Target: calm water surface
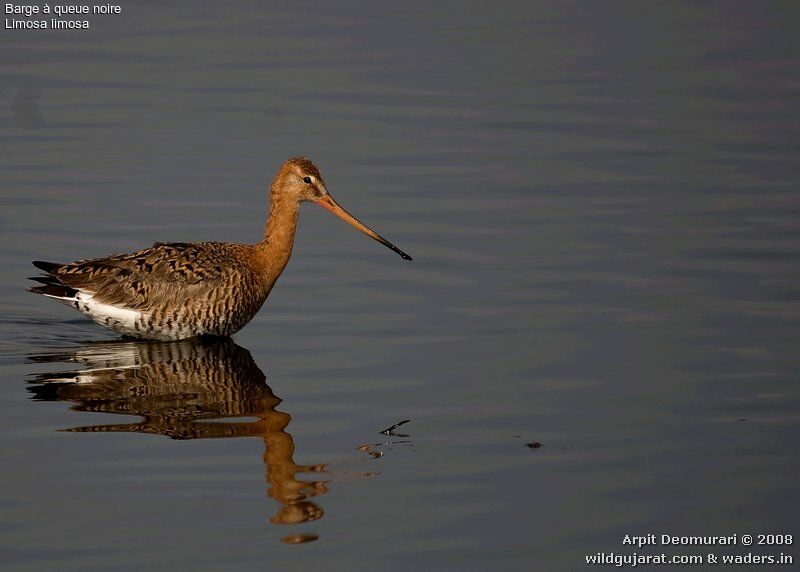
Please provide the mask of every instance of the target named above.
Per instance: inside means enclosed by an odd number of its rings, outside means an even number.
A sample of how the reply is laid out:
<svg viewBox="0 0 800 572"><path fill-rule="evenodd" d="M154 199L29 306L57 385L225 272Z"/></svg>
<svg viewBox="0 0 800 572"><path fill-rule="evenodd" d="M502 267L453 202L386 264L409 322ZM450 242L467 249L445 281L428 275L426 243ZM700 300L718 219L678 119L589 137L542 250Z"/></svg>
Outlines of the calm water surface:
<svg viewBox="0 0 800 572"><path fill-rule="evenodd" d="M264 569L323 566L338 569L582 569L585 553L626 552L624 534L798 533L798 238L800 52L797 3L507 3L350 3L344 6L124 2L122 15L94 20L90 32L6 32L0 35L0 313L3 317L0 345L0 561L6 570ZM260 240L269 181L284 158L302 153L317 161L335 198L415 258L408 264L311 204L303 209L294 257L262 312L232 341L150 344L121 341L63 306L23 292L32 259L70 260L132 250L158 240ZM391 436L379 431L408 418Z"/></svg>

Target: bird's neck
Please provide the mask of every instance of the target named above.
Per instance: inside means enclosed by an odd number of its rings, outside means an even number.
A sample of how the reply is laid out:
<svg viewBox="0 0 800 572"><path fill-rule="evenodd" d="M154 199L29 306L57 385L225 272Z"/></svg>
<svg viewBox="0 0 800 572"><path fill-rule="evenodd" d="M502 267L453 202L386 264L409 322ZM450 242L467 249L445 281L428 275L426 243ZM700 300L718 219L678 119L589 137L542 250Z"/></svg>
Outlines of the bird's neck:
<svg viewBox="0 0 800 572"><path fill-rule="evenodd" d="M284 198L275 193L271 193L270 200L270 210L265 230L264 240L258 245L259 257L270 273L276 278L282 272L289 260L293 247L298 218L300 204L295 200Z"/></svg>

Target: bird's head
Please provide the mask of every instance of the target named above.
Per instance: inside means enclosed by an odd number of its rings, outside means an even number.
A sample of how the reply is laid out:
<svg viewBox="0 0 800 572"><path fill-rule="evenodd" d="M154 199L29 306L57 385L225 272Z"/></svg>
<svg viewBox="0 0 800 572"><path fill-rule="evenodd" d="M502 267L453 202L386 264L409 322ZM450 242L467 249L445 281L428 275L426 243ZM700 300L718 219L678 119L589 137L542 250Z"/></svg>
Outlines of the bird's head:
<svg viewBox="0 0 800 572"><path fill-rule="evenodd" d="M316 165L306 157L296 157L286 161L280 170L273 186L273 192L277 192L281 195L299 202L315 202L320 200L328 194L322 175Z"/></svg>
<svg viewBox="0 0 800 572"><path fill-rule="evenodd" d="M332 198L327 189L318 167L311 161L304 157L296 157L286 161L279 172L272 186L273 201L277 195L299 202L314 202L325 208L359 230L398 254L405 260L413 260L410 256L379 235L346 211Z"/></svg>

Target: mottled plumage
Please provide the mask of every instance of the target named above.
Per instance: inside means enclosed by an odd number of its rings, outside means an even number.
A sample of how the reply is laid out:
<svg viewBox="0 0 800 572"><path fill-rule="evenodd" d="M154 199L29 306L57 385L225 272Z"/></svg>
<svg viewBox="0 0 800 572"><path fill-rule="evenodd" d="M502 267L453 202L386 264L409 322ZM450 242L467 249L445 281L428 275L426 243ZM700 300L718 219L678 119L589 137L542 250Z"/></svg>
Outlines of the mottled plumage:
<svg viewBox="0 0 800 572"><path fill-rule="evenodd" d="M263 240L253 245L212 242L186 243L156 243L152 247L133 252L63 264L35 261L34 265L46 274L31 279L43 284L29 290L72 306L99 324L121 334L138 338L172 340L208 335L230 336L247 324L262 306L289 259L292 250L300 204L305 201L316 202L406 258L411 258L355 219L333 201L316 166L307 158L293 158L284 164L272 184L270 192L270 213Z"/></svg>
<svg viewBox="0 0 800 572"><path fill-rule="evenodd" d="M45 284L43 294L52 296L53 287L62 287L63 300L104 326L125 335L154 339L179 339L205 334L224 336L233 334L250 321L263 304L271 287L257 259L256 249L252 246L238 244L204 242L200 243L157 243L149 248L126 254L111 255L105 258L79 261L50 268L48 277L58 283ZM45 265L34 262L41 269Z"/></svg>

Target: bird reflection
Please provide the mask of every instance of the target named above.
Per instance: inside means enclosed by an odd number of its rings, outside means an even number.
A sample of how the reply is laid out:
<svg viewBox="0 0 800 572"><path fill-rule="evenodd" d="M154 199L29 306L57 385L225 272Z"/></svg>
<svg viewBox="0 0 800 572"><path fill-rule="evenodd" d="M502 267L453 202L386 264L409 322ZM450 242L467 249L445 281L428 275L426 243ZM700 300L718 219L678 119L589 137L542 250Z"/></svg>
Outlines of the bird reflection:
<svg viewBox="0 0 800 572"><path fill-rule="evenodd" d="M290 415L275 409L281 401L266 383L266 376L258 367L249 352L228 338L187 340L176 342L120 342L91 344L72 351L31 356L33 362L75 362L83 367L78 371L36 374L29 389L37 400L61 400L73 403L72 410L140 416L138 422L73 427L65 430L75 432L132 432L162 435L175 439L262 437L265 447L263 457L269 496L279 502L279 509L269 520L275 524L295 524L314 521L322 517L325 512L313 499L328 492L329 484L342 478L331 471L331 464L299 465L294 462L294 440L286 429L291 419ZM281 539L289 544L317 540L316 534L294 534ZM369 458L380 458L380 444L357 447ZM375 472L352 472L345 475L349 479L376 476ZM221 421L227 418L255 418L248 421ZM302 474L313 474L312 480L300 480Z"/></svg>

